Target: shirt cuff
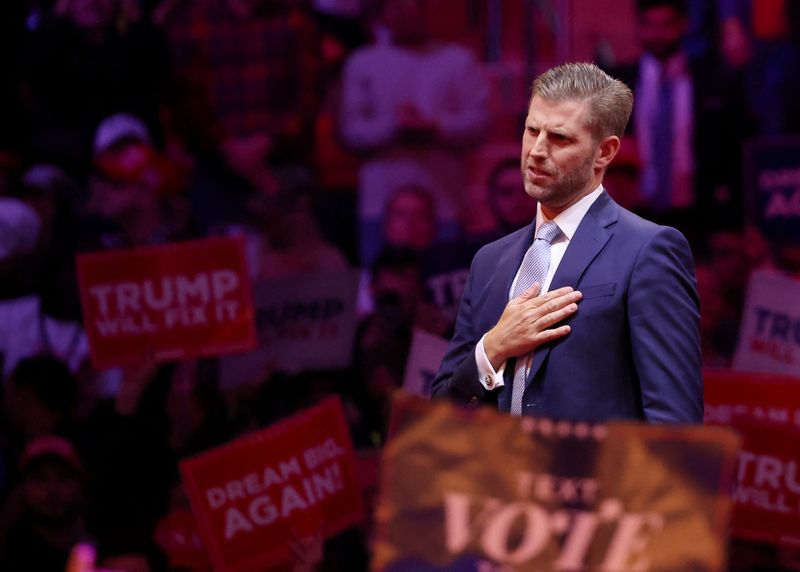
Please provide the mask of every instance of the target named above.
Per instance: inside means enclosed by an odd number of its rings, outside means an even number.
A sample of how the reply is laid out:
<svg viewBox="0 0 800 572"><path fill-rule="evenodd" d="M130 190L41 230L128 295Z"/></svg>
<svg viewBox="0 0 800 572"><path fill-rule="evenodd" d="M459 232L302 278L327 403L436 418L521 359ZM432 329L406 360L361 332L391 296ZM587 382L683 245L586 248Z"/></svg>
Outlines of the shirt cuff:
<svg viewBox="0 0 800 572"><path fill-rule="evenodd" d="M475 350L475 356L479 377L480 384L487 390L492 390L504 386L504 380L503 378L506 362L504 362L499 369L495 371L486 355L484 347L485 334L479 341Z"/></svg>

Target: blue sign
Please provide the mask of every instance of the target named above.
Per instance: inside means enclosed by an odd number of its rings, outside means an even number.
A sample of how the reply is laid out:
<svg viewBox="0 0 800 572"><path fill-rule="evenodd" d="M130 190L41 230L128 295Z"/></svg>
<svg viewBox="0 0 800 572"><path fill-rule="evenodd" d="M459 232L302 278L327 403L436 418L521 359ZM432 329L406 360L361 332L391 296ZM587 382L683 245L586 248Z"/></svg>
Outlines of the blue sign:
<svg viewBox="0 0 800 572"><path fill-rule="evenodd" d="M783 138L756 139L745 146L746 203L749 222L755 224L770 241L787 244L800 244L800 137Z"/></svg>

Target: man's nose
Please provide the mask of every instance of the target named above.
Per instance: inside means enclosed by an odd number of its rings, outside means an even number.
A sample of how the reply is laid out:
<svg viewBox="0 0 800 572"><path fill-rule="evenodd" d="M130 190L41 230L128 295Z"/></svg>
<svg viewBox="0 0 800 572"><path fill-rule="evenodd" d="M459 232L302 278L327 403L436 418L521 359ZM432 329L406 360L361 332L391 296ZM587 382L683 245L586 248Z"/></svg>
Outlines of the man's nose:
<svg viewBox="0 0 800 572"><path fill-rule="evenodd" d="M547 154L547 145L546 136L544 132L539 132L534 141L532 145L529 153L531 157L545 157Z"/></svg>

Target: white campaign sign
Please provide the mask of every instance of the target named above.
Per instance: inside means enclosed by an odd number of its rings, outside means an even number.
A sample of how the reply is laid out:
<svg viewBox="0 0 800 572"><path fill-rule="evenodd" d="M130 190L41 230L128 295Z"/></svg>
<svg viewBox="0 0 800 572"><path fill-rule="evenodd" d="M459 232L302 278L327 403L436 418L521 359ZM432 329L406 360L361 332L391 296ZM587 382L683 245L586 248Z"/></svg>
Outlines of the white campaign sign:
<svg viewBox="0 0 800 572"><path fill-rule="evenodd" d="M249 381L269 369L293 373L305 371L343 368L349 366L352 359L353 343L357 326L356 303L359 278L359 271L350 270L342 272L305 274L255 284L253 288L259 350L250 353L223 358L221 366L221 387L231 389Z"/></svg>
<svg viewBox="0 0 800 572"><path fill-rule="evenodd" d="M447 350L448 344L447 340L421 330L415 330L406 366L403 387L409 393L425 397L430 397L430 385L437 372L441 362Z"/></svg>
<svg viewBox="0 0 800 572"><path fill-rule="evenodd" d="M738 346L733 362L733 369L741 371L782 374L800 376L800 281L775 271L759 270L751 275L740 329Z"/></svg>

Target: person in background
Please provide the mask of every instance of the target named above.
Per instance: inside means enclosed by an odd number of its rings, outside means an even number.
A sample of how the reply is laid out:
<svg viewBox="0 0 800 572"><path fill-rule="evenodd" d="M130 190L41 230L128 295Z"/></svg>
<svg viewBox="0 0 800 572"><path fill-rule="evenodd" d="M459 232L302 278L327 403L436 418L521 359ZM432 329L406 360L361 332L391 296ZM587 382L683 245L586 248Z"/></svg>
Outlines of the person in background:
<svg viewBox="0 0 800 572"><path fill-rule="evenodd" d="M531 201L525 193L520 175L518 158L502 158L493 165L486 179L486 195L488 206L492 216L494 225L482 232L468 235L454 240L436 243L426 248L423 258L423 278L425 285L426 297L447 319L449 326L446 330L447 336L451 333L463 292L466 285L471 260L480 247L511 232L529 224L536 211L536 203Z"/></svg>
<svg viewBox="0 0 800 572"><path fill-rule="evenodd" d="M418 254L407 248L386 248L381 252L372 268L370 286L375 309L361 323L357 332L354 359L358 372L360 394L356 397L361 403L360 409L377 442L382 442L385 435L391 393L402 385L404 371L412 337L417 307L421 304L422 292L420 260Z"/></svg>
<svg viewBox="0 0 800 572"><path fill-rule="evenodd" d="M687 1L683 0L638 0L636 27L642 54L638 60L606 71L627 84L633 91L637 101L628 133L636 139L641 166L638 211L672 224L690 235L705 236L718 224L742 225L741 173L730 165L731 158L741 156L741 146L751 124L745 103L743 77L719 64L713 57L694 59L689 57L683 44L689 25Z"/></svg>
<svg viewBox="0 0 800 572"><path fill-rule="evenodd" d="M636 141L630 137L623 137L620 144L620 149L614 161L608 168L604 179L615 201L624 208L635 211L641 207L640 182L641 171L642 167Z"/></svg>
<svg viewBox="0 0 800 572"><path fill-rule="evenodd" d="M374 240L373 246L380 252L388 250L404 250L413 251L423 267L437 236L437 219L436 202L431 192L424 186L417 183L411 183L398 187L389 198L384 208L381 218L381 235ZM360 280L358 298L359 315L370 314L376 306L373 297L372 279L368 269L363 269Z"/></svg>
<svg viewBox="0 0 800 572"><path fill-rule="evenodd" d="M697 272L697 280L702 309L701 318L704 363L708 365L728 367L735 353L751 275L754 270L766 267L775 267L780 250L776 245L770 246L765 237L755 227L749 226L742 231L731 229L716 230L710 237Z"/></svg>
<svg viewBox="0 0 800 572"><path fill-rule="evenodd" d="M135 555L140 558L151 554L151 544L157 524L170 507L171 490L177 474L179 460L223 443L232 438L226 405L217 385L217 360L209 359L160 364L151 363L125 369L121 386L114 400L102 402L82 425L79 443L87 466L93 476L93 518L100 555Z"/></svg>
<svg viewBox="0 0 800 572"><path fill-rule="evenodd" d="M65 364L53 356L40 355L23 359L14 368L6 385L6 394L4 402L5 416L9 425L10 433L16 437L17 448L37 437L48 434L70 432L79 396L79 388L76 380Z"/></svg>
<svg viewBox="0 0 800 572"><path fill-rule="evenodd" d="M161 134L160 113L169 105L170 71L168 52L162 35L143 18L134 0L58 0L53 9L54 19L46 21L31 33L20 59L24 72L21 76L23 113L28 125L28 147L37 160L61 166L71 175L81 179L86 175L92 152L92 144L95 128L102 119L115 112L126 111L144 119L152 133Z"/></svg>
<svg viewBox="0 0 800 572"><path fill-rule="evenodd" d="M96 227L100 247L117 248L155 244L186 237L191 234L189 212L181 193L186 181L181 169L153 147L149 132L142 121L128 114L115 114L105 119L97 128L93 149L94 155L93 168L89 183L89 195L85 210Z"/></svg>
<svg viewBox="0 0 800 572"><path fill-rule="evenodd" d="M82 319L75 258L77 253L87 246L89 239L79 222L79 211L86 198L83 189L58 166L46 164L34 164L23 174L20 197L37 212L42 222L42 232L40 240L41 262L37 279L37 290L39 294L43 324L41 328L42 337L41 344L45 349L62 357L76 371L88 354L88 344L80 324Z"/></svg>
<svg viewBox="0 0 800 572"><path fill-rule="evenodd" d="M422 252L431 246L436 238L437 228L436 206L432 193L422 186L413 184L396 188L386 205L383 217L383 236L385 245L392 247L407 247Z"/></svg>
<svg viewBox="0 0 800 572"><path fill-rule="evenodd" d="M49 354L63 361L75 374L85 365L88 355L88 341L81 325L76 282L71 251L74 235L64 237L62 233L69 232L68 216L63 209L65 197L57 198L42 188L45 168L41 166L26 172L21 193L23 200L16 198L0 198L0 355L4 356L0 371L6 377L21 359L39 354ZM50 224L45 231L41 223L42 216Z"/></svg>
<svg viewBox="0 0 800 572"><path fill-rule="evenodd" d="M243 145L257 148L269 164L302 161L319 103L319 79L320 57L315 25L307 10L292 0L209 0L202 2L184 2L168 0L162 9L170 14L164 21L178 77L181 106L177 111L195 146L224 150Z"/></svg>
<svg viewBox="0 0 800 572"><path fill-rule="evenodd" d="M800 91L800 20L800 5L792 0L707 0L701 4L713 4L716 10L706 10L705 28L718 37L720 56L728 67L742 71L746 75L748 106L757 119L756 127L759 134L766 136L778 136L800 132L800 106L798 102ZM696 10L692 1L691 6Z"/></svg>
<svg viewBox="0 0 800 572"><path fill-rule="evenodd" d="M386 203L398 187L419 184L431 190L436 201L442 238L453 238L460 230L461 213L468 207L462 197L466 179L463 155L478 143L489 123L488 106L489 87L480 64L466 48L455 44L436 41L426 26L425 4L420 0L387 0L381 4L380 21L383 33L370 45L355 50L345 62L342 79L342 98L339 123L343 140L349 148L363 155L364 161L359 173L359 209L361 262L369 266L379 249L380 217Z"/></svg>
<svg viewBox="0 0 800 572"><path fill-rule="evenodd" d="M529 224L536 212L536 206L525 193L519 170L519 158L507 158L496 163L489 174L487 182L487 199L491 210L496 222L496 231L499 237Z"/></svg>
<svg viewBox="0 0 800 572"><path fill-rule="evenodd" d="M0 278L0 299L13 299L28 293L34 288L35 270L35 259L42 231L41 220L36 211L19 199L11 197L0 197Z"/></svg>
<svg viewBox="0 0 800 572"><path fill-rule="evenodd" d="M307 169L300 167L284 167L276 171L276 192L272 194L262 192L253 196L249 202L250 225L257 230L251 241L252 249L255 253L252 269L255 280L266 280L304 273L345 271L350 265L340 250L323 236L319 222L320 215L314 201L316 195L315 180Z"/></svg>
<svg viewBox="0 0 800 572"><path fill-rule="evenodd" d="M378 435L385 435L391 393L402 385L405 368L414 330L419 329L437 335L444 335L449 324L437 309L423 300L424 295L420 254L413 249L398 247L386 247L381 251L372 268L370 283L371 294L374 301L374 310L362 321L357 332L354 362L357 366L364 403L361 408L367 417L367 422Z"/></svg>
<svg viewBox="0 0 800 572"><path fill-rule="evenodd" d="M20 459L20 483L13 499L6 504L5 511L19 511L9 529L2 534L2 551L0 555L0 568L7 572L40 571L58 571L65 570L70 550L75 543L87 540L85 489L86 479L84 467L73 444L65 438L52 435L43 435L29 442Z"/></svg>
<svg viewBox="0 0 800 572"><path fill-rule="evenodd" d="M741 310L731 306L729 302L719 294L722 289L722 281L709 264L698 264L696 271L698 293L702 310L700 320L703 362L704 367L729 367L736 347Z"/></svg>
<svg viewBox="0 0 800 572"><path fill-rule="evenodd" d="M0 353L2 357L1 372L5 377L21 358L31 352L31 342L36 339L36 329L38 310L38 299L35 293L35 282L37 263L37 253L41 228L40 218L32 208L17 198L0 197Z"/></svg>

